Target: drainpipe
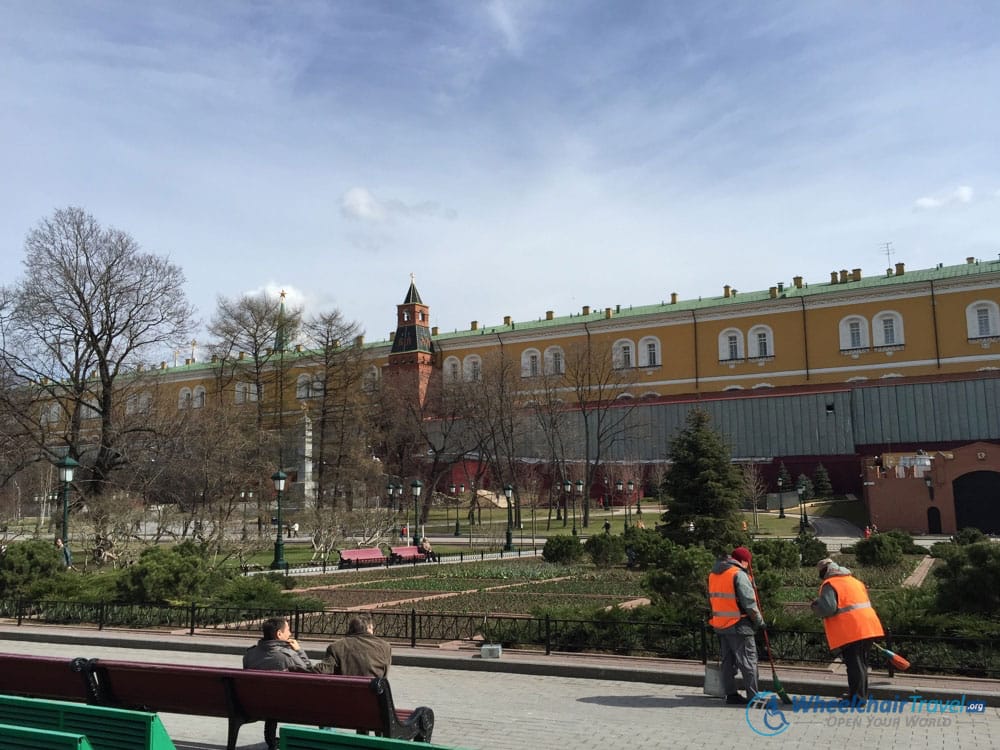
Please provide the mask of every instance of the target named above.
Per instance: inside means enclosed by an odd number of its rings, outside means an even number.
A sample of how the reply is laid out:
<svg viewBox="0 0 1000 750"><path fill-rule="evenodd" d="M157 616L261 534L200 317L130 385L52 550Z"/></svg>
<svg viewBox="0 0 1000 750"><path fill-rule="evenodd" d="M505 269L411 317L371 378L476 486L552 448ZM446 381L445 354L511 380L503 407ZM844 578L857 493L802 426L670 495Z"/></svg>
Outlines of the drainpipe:
<svg viewBox="0 0 1000 750"><path fill-rule="evenodd" d="M697 327L697 321L696 312L693 308L691 312L692 316L693 324L694 361L695 369L694 375L696 394L699 390L699 357L698 350Z"/></svg>
<svg viewBox="0 0 1000 750"><path fill-rule="evenodd" d="M803 340L803 344L805 360L805 376L806 380L810 379L809 359L808 350L808 341L806 319L806 312L804 302L804 297L799 296L802 316Z"/></svg>
<svg viewBox="0 0 1000 750"><path fill-rule="evenodd" d="M936 299L934 286L934 282L933 278L930 282L931 297L932 319L934 336L935 352L935 356L938 370L941 368L941 363L939 339L938 327L936 311Z"/></svg>

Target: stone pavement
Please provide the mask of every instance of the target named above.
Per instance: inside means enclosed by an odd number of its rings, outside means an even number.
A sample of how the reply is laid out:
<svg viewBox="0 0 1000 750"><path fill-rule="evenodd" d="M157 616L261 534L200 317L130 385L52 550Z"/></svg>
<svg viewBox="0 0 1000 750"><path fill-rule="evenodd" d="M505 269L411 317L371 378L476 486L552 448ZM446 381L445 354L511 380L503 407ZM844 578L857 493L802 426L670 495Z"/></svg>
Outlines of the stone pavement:
<svg viewBox="0 0 1000 750"><path fill-rule="evenodd" d="M1000 685L997 681L873 675L873 692L907 700L912 693L941 698L983 699L988 705L983 714L913 713L907 702L902 713L842 714L762 711L728 706L701 693L701 664L660 659L641 659L559 654L549 656L505 651L500 659L482 659L467 649L410 648L396 644L390 680L397 703L402 706L430 705L436 713L435 743L473 750L656 748L720 748L764 745L814 750L857 745L896 748L1000 748ZM0 651L71 657L80 656L238 667L242 650L253 643L251 638L235 636L139 633L0 623ZM162 719L179 750L220 750L225 747L226 724L221 719L163 714ZM806 695L839 695L847 681L837 670L780 668L780 677L790 693ZM263 750L262 724L250 724L241 730L239 750ZM308 652L318 659L326 643L303 641ZM770 685L770 669L762 667L763 685ZM784 727L777 737L764 737L772 727Z"/></svg>

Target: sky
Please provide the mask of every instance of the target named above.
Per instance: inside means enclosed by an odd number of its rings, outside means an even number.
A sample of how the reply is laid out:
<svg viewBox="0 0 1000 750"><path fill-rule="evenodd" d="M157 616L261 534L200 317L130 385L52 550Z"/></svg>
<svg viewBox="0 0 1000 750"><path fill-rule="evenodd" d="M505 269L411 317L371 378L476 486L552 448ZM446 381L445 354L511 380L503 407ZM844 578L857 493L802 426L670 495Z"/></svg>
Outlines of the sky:
<svg viewBox="0 0 1000 750"><path fill-rule="evenodd" d="M22 277L25 236L41 219L66 206L81 206L101 223L129 232L145 251L168 257L185 272L188 297L206 323L220 298L283 288L308 315L338 310L372 341L387 339L412 277L441 332L545 317L613 306L718 296L726 284L743 291L760 290L800 274L808 282L827 282L833 270L860 268L869 277L900 261L916 269L998 257L1000 239L1000 2L744 2L611 0L170 0L0 0L0 285Z"/></svg>

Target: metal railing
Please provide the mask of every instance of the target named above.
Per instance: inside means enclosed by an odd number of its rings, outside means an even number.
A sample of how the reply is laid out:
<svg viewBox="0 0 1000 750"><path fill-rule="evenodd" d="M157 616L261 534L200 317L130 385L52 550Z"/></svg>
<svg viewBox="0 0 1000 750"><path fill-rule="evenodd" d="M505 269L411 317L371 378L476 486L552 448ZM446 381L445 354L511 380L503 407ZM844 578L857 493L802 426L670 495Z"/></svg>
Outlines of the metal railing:
<svg viewBox="0 0 1000 750"><path fill-rule="evenodd" d="M413 647L456 641L499 643L508 648L528 649L543 652L606 653L706 661L718 658L718 640L704 624L687 625L618 619L587 620L475 613L436 613L386 608L367 611L381 637ZM85 625L98 627L199 632L235 633L258 637L262 620L274 616L288 616L296 637L331 640L345 634L350 617L360 614L357 610L283 610L189 604L181 606L0 599L0 617L17 620L17 624ZM947 674L1000 679L1000 654L994 640L889 633L885 639L888 647L904 655L912 664L912 673ZM828 664L833 660L822 632L768 630L773 656L784 663ZM872 654L873 667L892 669L883 656Z"/></svg>

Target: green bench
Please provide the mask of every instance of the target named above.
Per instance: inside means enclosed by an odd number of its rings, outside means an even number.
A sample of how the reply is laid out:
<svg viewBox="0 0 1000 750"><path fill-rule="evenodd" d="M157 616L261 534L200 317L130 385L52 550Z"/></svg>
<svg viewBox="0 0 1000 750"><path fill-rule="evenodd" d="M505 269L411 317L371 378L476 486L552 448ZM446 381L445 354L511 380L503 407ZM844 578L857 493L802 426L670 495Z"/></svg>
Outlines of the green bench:
<svg viewBox="0 0 1000 750"><path fill-rule="evenodd" d="M282 726L279 735L279 750L335 750L343 748L354 748L360 750L414 750L414 745L411 741L365 735L338 730L325 730L293 726ZM418 747L422 750L459 750L439 745L421 743Z"/></svg>
<svg viewBox="0 0 1000 750"><path fill-rule="evenodd" d="M86 736L80 734L24 727L5 724L0 724L0 746L5 750L93 750L93 746L89 742Z"/></svg>
<svg viewBox="0 0 1000 750"><path fill-rule="evenodd" d="M157 715L153 713L112 708L44 699L38 699L0 695L0 723L13 724L36 729L81 735L85 735L89 743L86 747L96 750L175 750L175 746ZM4 750L9 746L5 743L0 743Z"/></svg>

